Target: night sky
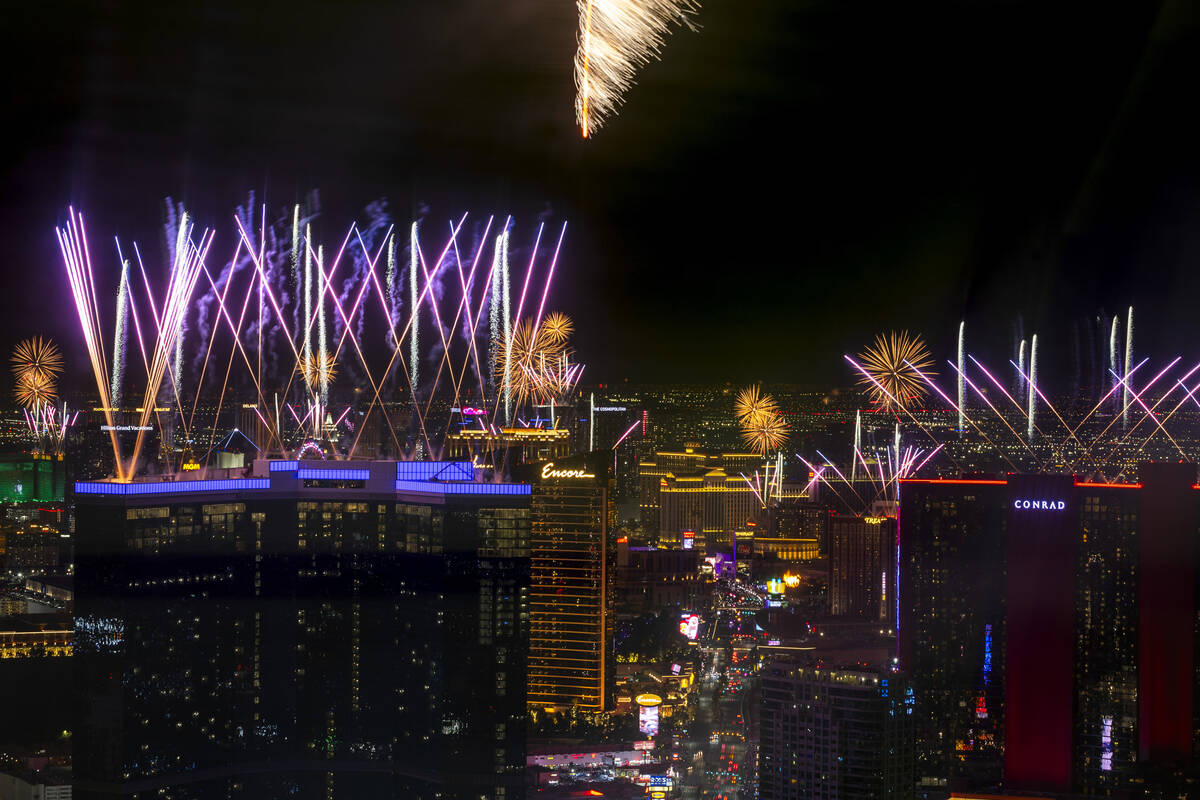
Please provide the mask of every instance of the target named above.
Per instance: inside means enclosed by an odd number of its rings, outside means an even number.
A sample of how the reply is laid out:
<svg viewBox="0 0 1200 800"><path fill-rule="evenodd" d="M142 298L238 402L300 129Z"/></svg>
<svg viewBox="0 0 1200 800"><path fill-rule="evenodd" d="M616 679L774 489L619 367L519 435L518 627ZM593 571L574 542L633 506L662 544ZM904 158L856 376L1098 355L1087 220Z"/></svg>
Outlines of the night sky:
<svg viewBox="0 0 1200 800"><path fill-rule="evenodd" d="M966 316L973 349L997 364L1010 356L1014 323L1040 335L1048 364L1068 364L1076 322L1136 305L1138 350L1153 357L1195 356L1200 279L1200 94L1200 12L1189 2L847 2L843 0L706 0L698 33L679 29L629 94L624 109L589 141L574 126L572 65L577 19L571 0L100 2L45 0L25 5L0 35L7 103L0 206L4 309L0 346L33 332L54 335L84 364L53 233L69 202L86 211L95 257L112 267L110 235L157 243L165 195L181 201L231 249L231 213L253 191L275 211L320 190L329 239L381 196L402 222L423 204L437 223L462 213L513 213L527 236L541 215L571 223L552 304L576 316L578 350L590 380L783 381L821 386L852 381L840 358L891 326L925 334L939 360L951 354L957 321Z"/></svg>

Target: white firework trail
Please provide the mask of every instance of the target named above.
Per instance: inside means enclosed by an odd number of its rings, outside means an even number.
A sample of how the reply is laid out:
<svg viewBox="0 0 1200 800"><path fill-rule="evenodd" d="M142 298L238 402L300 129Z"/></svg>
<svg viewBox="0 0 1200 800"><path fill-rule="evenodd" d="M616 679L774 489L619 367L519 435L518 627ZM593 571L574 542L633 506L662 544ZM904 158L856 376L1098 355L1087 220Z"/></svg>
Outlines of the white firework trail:
<svg viewBox="0 0 1200 800"><path fill-rule="evenodd" d="M1123 428L1128 428L1129 420L1130 398L1129 370L1132 363L1133 355L1133 307L1129 306L1128 311L1124 364L1125 369L1124 373L1125 379L1124 384L1122 422Z"/></svg>
<svg viewBox="0 0 1200 800"><path fill-rule="evenodd" d="M1112 388L1115 392L1119 385L1119 379L1118 377L1121 373L1118 349L1119 325L1119 316L1114 316L1111 323L1109 347L1110 369L1113 376Z"/></svg>
<svg viewBox="0 0 1200 800"><path fill-rule="evenodd" d="M114 337L110 395L113 407L119 407L121 403L121 387L125 363L125 356L127 336L126 331L128 312L128 287L130 264L129 260L123 260L121 274L118 288Z"/></svg>
<svg viewBox="0 0 1200 800"><path fill-rule="evenodd" d="M179 227L172 254L174 258L172 264L172 280L177 271L185 268L185 262L188 257L188 246L190 242L190 235L189 214L182 212L179 222ZM180 313L175 332L175 346L173 360L173 391L179 396L182 384L182 366L185 329L184 322L186 313Z"/></svg>
<svg viewBox="0 0 1200 800"><path fill-rule="evenodd" d="M319 384L322 407L326 407L328 403L329 377L326 367L327 361L327 338L325 305L325 286L326 280L323 268L323 245L318 245L316 265L318 277L317 309L318 321L318 326Z"/></svg>
<svg viewBox="0 0 1200 800"><path fill-rule="evenodd" d="M409 277L411 329L410 342L410 380L414 393L418 385L419 373L419 303L417 272L419 265L419 256L418 225L415 220L410 226L410 254Z"/></svg>
<svg viewBox="0 0 1200 800"><path fill-rule="evenodd" d="M856 452L860 451L862 446L861 435L861 410L856 410L855 425L853 441L853 447ZM851 461L851 481L855 480L857 471L857 459Z"/></svg>
<svg viewBox="0 0 1200 800"><path fill-rule="evenodd" d="M1018 352L1018 370L1016 391L1015 393L1018 399L1023 399L1024 383L1024 376L1026 373L1026 357L1027 339L1021 339Z"/></svg>
<svg viewBox="0 0 1200 800"><path fill-rule="evenodd" d="M1027 437L1031 440L1034 436L1037 390L1037 349L1038 337L1036 333L1031 337L1030 348L1029 375L1028 386Z"/></svg>
<svg viewBox="0 0 1200 800"><path fill-rule="evenodd" d="M394 328L396 316L396 280L395 257L395 233L389 235L387 250L386 275L386 287L387 307L390 323L387 338L389 346L395 348L394 333Z"/></svg>
<svg viewBox="0 0 1200 800"><path fill-rule="evenodd" d="M965 320L959 323L957 358L958 367L957 396L958 426L961 435L965 427L965 404L966 400L965 371L965 350L964 346L965 336Z"/></svg>
<svg viewBox="0 0 1200 800"><path fill-rule="evenodd" d="M511 387L512 369L511 358L513 333L511 319L510 273L508 259L509 237L509 231L507 227L503 234L503 242L501 252L501 260L502 322L506 357L503 374L505 417L505 424L511 423L512 407L512 394Z"/></svg>
<svg viewBox="0 0 1200 800"><path fill-rule="evenodd" d="M300 229L299 224L300 206L296 203L293 213L291 247L291 265L295 287L295 296L296 302L293 311L293 330L297 330L299 326L298 312L301 306L298 298L303 291L303 274L301 270L299 245L300 241Z"/></svg>
<svg viewBox="0 0 1200 800"><path fill-rule="evenodd" d="M311 341L312 311L312 256L310 244L311 238L311 227L306 224L305 233L303 293L304 324L304 335L302 351L303 357L303 364L312 364L312 345Z"/></svg>
<svg viewBox="0 0 1200 800"><path fill-rule="evenodd" d="M501 270L501 264L503 245L511 217L508 217L502 230L497 234L495 242L492 266L490 271L491 281L489 292L489 370L491 387L494 391L496 384L496 373L495 360L500 345L501 329L501 290L503 278Z"/></svg>
<svg viewBox="0 0 1200 800"><path fill-rule="evenodd" d="M699 10L699 0L577 0L580 30L574 68L577 92L575 105L577 122L585 139L599 128L608 117L615 115L626 93L634 83L637 71L658 56L672 25L679 23L688 24L688 14Z"/></svg>

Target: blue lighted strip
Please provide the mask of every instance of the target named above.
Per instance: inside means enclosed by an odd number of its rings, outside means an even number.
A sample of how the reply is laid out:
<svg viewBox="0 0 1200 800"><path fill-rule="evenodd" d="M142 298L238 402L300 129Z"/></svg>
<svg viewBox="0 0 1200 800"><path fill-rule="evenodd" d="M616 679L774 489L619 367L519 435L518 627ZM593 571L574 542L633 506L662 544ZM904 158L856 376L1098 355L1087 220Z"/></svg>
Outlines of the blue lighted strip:
<svg viewBox="0 0 1200 800"><path fill-rule="evenodd" d="M430 494L453 495L470 495L481 496L485 495L524 496L531 494L531 486L527 484L458 483L445 483L405 480L396 480L396 492L412 492Z"/></svg>
<svg viewBox="0 0 1200 800"><path fill-rule="evenodd" d="M410 461L406 462L396 462L396 480L424 481L433 479L473 481L475 476L474 464L469 461Z"/></svg>
<svg viewBox="0 0 1200 800"><path fill-rule="evenodd" d="M324 468L307 468L298 470L297 478L301 480L361 481L365 481L370 478L370 469Z"/></svg>
<svg viewBox="0 0 1200 800"><path fill-rule="evenodd" d="M292 461L271 461L269 465L269 472L277 472L296 471L298 468L299 462L294 460Z"/></svg>
<svg viewBox="0 0 1200 800"><path fill-rule="evenodd" d="M240 478L238 479L179 481L170 481L147 483L75 482L75 493L80 494L113 495L121 496L203 492L255 490L265 490L270 488L270 480L266 478Z"/></svg>

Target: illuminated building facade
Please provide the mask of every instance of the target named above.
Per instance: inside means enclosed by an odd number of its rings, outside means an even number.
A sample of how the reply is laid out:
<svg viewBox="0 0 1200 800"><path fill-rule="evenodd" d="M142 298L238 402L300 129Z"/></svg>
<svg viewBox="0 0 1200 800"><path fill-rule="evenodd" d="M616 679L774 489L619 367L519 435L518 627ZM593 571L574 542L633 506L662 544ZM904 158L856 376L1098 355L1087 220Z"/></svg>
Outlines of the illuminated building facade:
<svg viewBox="0 0 1200 800"><path fill-rule="evenodd" d="M521 796L525 756L525 670L528 641L529 485L476 483L471 463L258 461L251 475L220 480L77 484L76 639L83 704L73 727L75 787L89 796L284 797L509 798Z"/></svg>
<svg viewBox="0 0 1200 800"><path fill-rule="evenodd" d="M520 464L568 456L572 452L570 432L568 428L508 427L493 430L471 427L464 427L447 435L447 448L451 458L471 461L504 471Z"/></svg>
<svg viewBox="0 0 1200 800"><path fill-rule="evenodd" d="M707 603L712 590L714 578L701 572L702 554L695 549L662 549L646 547L631 547L624 536L617 540L617 569L616 594L621 612L630 614L655 613L667 608L696 609Z"/></svg>
<svg viewBox="0 0 1200 800"><path fill-rule="evenodd" d="M759 800L874 800L878 798L912 798L914 794L912 725L914 702L913 691L901 673L810 668L786 662L776 662L763 668L761 680L759 756Z"/></svg>
<svg viewBox="0 0 1200 800"><path fill-rule="evenodd" d="M905 481L901 490L899 655L917 690L919 776L963 779L980 788L1002 785L1008 790L1106 795L1142 789L1161 765L1187 763L1197 748L1196 660L1198 627L1197 570L1200 492L1194 488L1195 466L1186 464L1145 464L1138 484L1085 484L1064 476L1014 475L1005 480Z"/></svg>
<svg viewBox="0 0 1200 800"><path fill-rule="evenodd" d="M895 589L896 519L891 517L854 517L834 513L829 519L828 585L830 613L839 616L853 616L882 623L885 628L893 628L895 605L891 597Z"/></svg>
<svg viewBox="0 0 1200 800"><path fill-rule="evenodd" d="M62 502L65 490L65 469L62 455L20 453L16 454L0 454L0 502L16 503L25 502Z"/></svg>
<svg viewBox="0 0 1200 800"><path fill-rule="evenodd" d="M757 454L739 453L712 454L688 445L680 451L661 451L643 460L638 466L639 500L643 530L650 536L657 535L663 544L678 544L683 529L702 531L707 518L709 530L730 541L735 530L747 530L746 521L759 504L751 489L741 477L741 473L752 474L754 470L762 468L762 459ZM675 497L663 517L663 490L679 491L680 495ZM728 511L729 519L738 521L731 526L726 525L726 498L731 496L737 494ZM707 505L695 495L704 491L706 485L713 496ZM744 507L749 512L741 516L738 511ZM694 524L687 523L687 519L695 520ZM742 499L743 494L751 500Z"/></svg>
<svg viewBox="0 0 1200 800"><path fill-rule="evenodd" d="M609 498L612 488L605 454L596 457L580 456L528 466L528 475L533 484L530 544L531 565L529 604L530 626L527 700L531 708L576 708L587 713L608 710L612 684L612 667L609 663L613 629L612 586L615 581L615 543L610 541L614 510Z"/></svg>

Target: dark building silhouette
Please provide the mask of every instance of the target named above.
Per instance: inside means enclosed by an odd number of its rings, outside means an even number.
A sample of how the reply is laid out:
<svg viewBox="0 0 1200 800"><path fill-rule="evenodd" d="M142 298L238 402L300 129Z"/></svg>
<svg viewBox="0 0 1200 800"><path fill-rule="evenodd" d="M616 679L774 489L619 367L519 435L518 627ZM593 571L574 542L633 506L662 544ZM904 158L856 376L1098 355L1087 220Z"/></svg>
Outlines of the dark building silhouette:
<svg viewBox="0 0 1200 800"><path fill-rule="evenodd" d="M75 789L78 797L281 797L520 798L525 758L525 673L528 644L530 486L476 482L470 462L259 462L254 476L220 480L77 484L76 674L82 702L75 725Z"/></svg>
<svg viewBox="0 0 1200 800"><path fill-rule="evenodd" d="M851 616L882 623L883 627L890 629L894 625L895 596L896 521L894 517L856 517L834 514L829 517L829 537L828 562L830 614L841 616Z"/></svg>
<svg viewBox="0 0 1200 800"><path fill-rule="evenodd" d="M881 798L912 798L914 794L912 726L914 697L906 679L900 673L814 668L778 661L763 669L759 716L759 799L764 800L875 800Z"/></svg>
<svg viewBox="0 0 1200 800"><path fill-rule="evenodd" d="M1185 769L1197 746L1197 537L1200 530L1200 492L1195 489L1195 466L1185 464L1147 464L1137 484L1080 483L1067 476L1015 475L1005 480L905 481L901 493L899 659L915 687L919 776L982 787L1004 784L1005 790L1100 795L1136 791Z"/></svg>

